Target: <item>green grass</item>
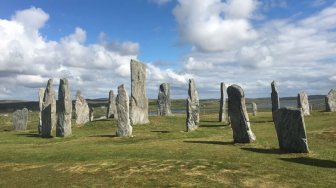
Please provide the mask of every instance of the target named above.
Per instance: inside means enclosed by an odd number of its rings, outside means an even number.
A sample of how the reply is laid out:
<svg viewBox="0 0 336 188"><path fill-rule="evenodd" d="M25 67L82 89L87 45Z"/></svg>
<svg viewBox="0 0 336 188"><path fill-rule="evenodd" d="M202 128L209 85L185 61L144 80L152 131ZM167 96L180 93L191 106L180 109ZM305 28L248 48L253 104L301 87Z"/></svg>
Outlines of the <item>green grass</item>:
<svg viewBox="0 0 336 188"><path fill-rule="evenodd" d="M30 113L28 131L11 131L11 117L0 116L0 187L334 187L336 182L336 113L330 113L314 111L311 116L305 118L309 145L311 152L307 154L292 154L279 152L276 135L270 112L259 112L257 117L250 116L252 128L257 137L257 141L252 144L232 144L232 131L228 125L217 122L218 114L205 114L201 115L200 129L190 133L185 132L185 115L181 114L171 117L150 117L151 124L133 126L133 138L115 138L116 120L102 120L91 122L82 127L73 127L73 136L66 138L54 138L46 139L38 137L36 130L38 118L37 113Z"/></svg>

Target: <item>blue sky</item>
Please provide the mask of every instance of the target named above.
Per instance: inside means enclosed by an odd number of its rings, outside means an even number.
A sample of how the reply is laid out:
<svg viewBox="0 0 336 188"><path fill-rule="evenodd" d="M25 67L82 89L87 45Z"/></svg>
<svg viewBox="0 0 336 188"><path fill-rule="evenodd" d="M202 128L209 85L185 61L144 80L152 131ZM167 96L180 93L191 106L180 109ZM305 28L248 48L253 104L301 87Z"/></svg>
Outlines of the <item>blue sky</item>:
<svg viewBox="0 0 336 188"><path fill-rule="evenodd" d="M228 85L237 84L243 87L247 97L269 97L271 80L277 80L281 96L294 96L301 91L305 91L309 94L325 94L332 88L336 88L336 3L331 0L302 0L298 1L264 0L117 0L110 1L76 0L39 0L35 1L3 0L0 4L0 37L3 41L0 45L0 99L18 99L35 100L38 88L45 87L48 78L54 77L56 90L59 77L67 77L71 85L71 89L74 97L77 89L81 89L83 94L88 98L107 97L109 89L116 90L117 86L123 83L130 89L129 68L130 59L137 59L147 64L147 93L150 98L156 98L159 84L170 81L172 88L172 98L185 98L187 91L187 79L194 78L201 98L219 98L219 82L224 82Z"/></svg>

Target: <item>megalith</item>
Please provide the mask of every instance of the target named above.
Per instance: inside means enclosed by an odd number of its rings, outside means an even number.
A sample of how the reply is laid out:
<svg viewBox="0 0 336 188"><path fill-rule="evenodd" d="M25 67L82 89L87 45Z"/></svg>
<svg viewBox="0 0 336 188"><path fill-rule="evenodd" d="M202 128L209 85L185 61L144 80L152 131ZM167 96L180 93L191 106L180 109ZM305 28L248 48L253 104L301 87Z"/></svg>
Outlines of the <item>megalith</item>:
<svg viewBox="0 0 336 188"><path fill-rule="evenodd" d="M76 96L75 106L76 120L76 124L79 125L84 125L85 123L89 122L89 116L90 110L87 101L81 95L80 89L79 91L78 89Z"/></svg>
<svg viewBox="0 0 336 188"><path fill-rule="evenodd" d="M332 112L336 111L336 91L335 89L331 89L326 97L325 96L326 110L328 112Z"/></svg>
<svg viewBox="0 0 336 188"><path fill-rule="evenodd" d="M106 118L108 119L109 118L113 118L117 119L116 101L116 97L113 92L113 90L110 90L109 93L108 105Z"/></svg>
<svg viewBox="0 0 336 188"><path fill-rule="evenodd" d="M38 130L38 134L41 135L42 129L42 118L43 102L45 90L45 88L40 88L38 93L39 105L39 117Z"/></svg>
<svg viewBox="0 0 336 188"><path fill-rule="evenodd" d="M233 137L234 143L250 143L256 140L256 138L250 127L250 124L248 114L246 109L244 92L242 88L240 86L236 85L232 85L227 88L228 100L228 113L230 118L232 130L233 130Z"/></svg>
<svg viewBox="0 0 336 188"><path fill-rule="evenodd" d="M304 116L302 109L292 109L282 108L274 111L274 122L278 139L280 149L285 151L299 153L307 153L309 152L307 139L305 127Z"/></svg>
<svg viewBox="0 0 336 188"><path fill-rule="evenodd" d="M58 93L57 114L57 116L56 137L64 137L68 136L72 134L71 122L72 116L72 103L69 86L68 80L65 78L62 79L60 79L60 81Z"/></svg>
<svg viewBox="0 0 336 188"><path fill-rule="evenodd" d="M252 102L252 108L253 116L256 116L257 114L257 104L254 102Z"/></svg>
<svg viewBox="0 0 336 188"><path fill-rule="evenodd" d="M297 101L297 106L298 108L302 108L302 109L304 116L310 115L310 109L309 105L308 96L305 92L300 92L299 94L298 92Z"/></svg>
<svg viewBox="0 0 336 188"><path fill-rule="evenodd" d="M187 132L190 132L197 129L199 125L199 100L198 95L195 84L194 79L189 79L189 87L188 91L187 106L186 104L187 111L186 126Z"/></svg>
<svg viewBox="0 0 336 188"><path fill-rule="evenodd" d="M220 92L221 96L220 101L219 116L219 122L225 122L226 120L225 114L226 100L225 98L226 88L225 84L222 82L221 81L220 88Z"/></svg>
<svg viewBox="0 0 336 188"><path fill-rule="evenodd" d="M94 119L94 108L92 107L90 107L89 116L89 120L91 123Z"/></svg>
<svg viewBox="0 0 336 188"><path fill-rule="evenodd" d="M131 75L131 102L130 117L131 123L132 125L149 123L148 114L148 99L146 96L146 65L140 62L133 60L132 59L130 63Z"/></svg>
<svg viewBox="0 0 336 188"><path fill-rule="evenodd" d="M57 120L56 109L56 103L55 92L53 88L53 79L49 79L45 90L42 107L42 127L41 136L44 137L51 137L52 135L52 130L55 126L56 127Z"/></svg>
<svg viewBox="0 0 336 188"><path fill-rule="evenodd" d="M117 123L117 128L116 135L119 137L128 137L132 136L132 127L130 123L129 112L129 98L126 90L123 84L118 87L118 92L116 100L116 104L118 116Z"/></svg>
<svg viewBox="0 0 336 188"><path fill-rule="evenodd" d="M159 87L158 99L157 103L158 107L158 115L163 116L170 116L172 115L171 110L170 90L170 84L168 83L162 83Z"/></svg>
<svg viewBox="0 0 336 188"><path fill-rule="evenodd" d="M278 109L280 108L280 102L277 88L276 83L273 79L273 81L271 84L272 91L271 94L272 110L272 118L273 116L273 112ZM274 119L273 120L274 122Z"/></svg>
<svg viewBox="0 0 336 188"><path fill-rule="evenodd" d="M16 110L13 114L12 118L13 122L13 126L14 130L25 130L27 129L28 117L28 109L26 108L21 109L23 110Z"/></svg>

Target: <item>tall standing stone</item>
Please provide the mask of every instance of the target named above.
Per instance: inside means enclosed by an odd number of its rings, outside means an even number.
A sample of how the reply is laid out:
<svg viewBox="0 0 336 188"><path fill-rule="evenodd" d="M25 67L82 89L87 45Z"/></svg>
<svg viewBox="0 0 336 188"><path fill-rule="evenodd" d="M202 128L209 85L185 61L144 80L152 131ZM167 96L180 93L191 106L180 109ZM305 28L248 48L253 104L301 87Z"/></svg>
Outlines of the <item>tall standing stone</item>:
<svg viewBox="0 0 336 188"><path fill-rule="evenodd" d="M117 128L116 135L119 137L127 137L132 136L132 126L130 125L129 110L129 98L126 90L123 84L118 87L118 93L116 102L118 117L117 124Z"/></svg>
<svg viewBox="0 0 336 188"><path fill-rule="evenodd" d="M110 90L109 93L108 107L107 110L107 118L106 116L107 120L109 118L113 118L117 119L116 101L116 98L112 90Z"/></svg>
<svg viewBox="0 0 336 188"><path fill-rule="evenodd" d="M90 110L87 102L84 98L84 97L81 96L81 93L78 89L76 96L75 108L76 116L76 124L79 125L83 125L88 122L89 122L89 114Z"/></svg>
<svg viewBox="0 0 336 188"><path fill-rule="evenodd" d="M13 122L13 126L14 130L26 130L27 126L28 118L28 109L26 108L21 109L23 110L16 110L13 114L13 118L12 116Z"/></svg>
<svg viewBox="0 0 336 188"><path fill-rule="evenodd" d="M94 108L92 107L90 107L89 117L89 121L92 122L94 119Z"/></svg>
<svg viewBox="0 0 336 188"><path fill-rule="evenodd" d="M252 102L252 108L253 116L256 116L257 114L257 104L254 102Z"/></svg>
<svg viewBox="0 0 336 188"><path fill-rule="evenodd" d="M308 96L305 92L300 92L297 97L297 106L298 108L302 108L303 113L305 116L310 115L310 109L309 105Z"/></svg>
<svg viewBox="0 0 336 188"><path fill-rule="evenodd" d="M189 79L189 85L187 103L187 109L186 128L188 132L189 132L197 129L199 125L199 102L198 93L197 93L195 84L194 79Z"/></svg>
<svg viewBox="0 0 336 188"><path fill-rule="evenodd" d="M40 88L39 91L38 95L39 101L39 118L38 131L39 135L41 135L42 129L42 115L43 105L43 101L45 90L45 88Z"/></svg>
<svg viewBox="0 0 336 188"><path fill-rule="evenodd" d="M52 130L56 125L57 121L56 110L56 103L55 92L53 88L53 80L51 79L49 79L45 90L42 107L42 129L41 136L44 137L51 137L52 135Z"/></svg>
<svg viewBox="0 0 336 188"><path fill-rule="evenodd" d="M271 84L272 91L271 94L272 110L272 118L273 116L273 112L279 109L280 107L280 102L278 92L276 85L276 83L273 79L273 82ZM273 120L274 122L274 117Z"/></svg>
<svg viewBox="0 0 336 188"><path fill-rule="evenodd" d="M232 85L227 88L228 98L228 113L230 118L232 130L233 130L233 138L235 143L250 143L256 140L256 138L250 127L249 117L248 116L245 103L245 98L243 89L240 86L236 85Z"/></svg>
<svg viewBox="0 0 336 188"><path fill-rule="evenodd" d="M336 91L335 89L331 89L326 97L325 96L326 110L328 112L332 112L336 111Z"/></svg>
<svg viewBox="0 0 336 188"><path fill-rule="evenodd" d="M65 78L61 79L60 80L60 81L58 93L57 116L58 116L56 130L56 136L59 137L64 137L68 136L72 134L71 124L72 112L72 103L69 86L68 80Z"/></svg>
<svg viewBox="0 0 336 188"><path fill-rule="evenodd" d="M146 65L137 61L133 60L132 59L130 64L131 70L131 104L130 115L131 123L132 125L149 123L148 114L148 99L146 96Z"/></svg>
<svg viewBox="0 0 336 188"><path fill-rule="evenodd" d="M304 120L304 116L302 110L303 109L292 109L282 108L274 111L274 121L278 139L280 149L285 151L299 153L307 153L309 152L307 139Z"/></svg>
<svg viewBox="0 0 336 188"><path fill-rule="evenodd" d="M221 97L220 99L220 103L219 118L219 122L224 122L226 121L225 117L226 119L225 114L225 109L226 103L225 105L226 100L225 99L226 87L224 83L222 82L221 81L220 88Z"/></svg>
<svg viewBox="0 0 336 188"><path fill-rule="evenodd" d="M158 115L164 116L168 116L172 115L171 110L170 90L170 84L168 83L162 83L159 88L158 99L157 103L158 105Z"/></svg>

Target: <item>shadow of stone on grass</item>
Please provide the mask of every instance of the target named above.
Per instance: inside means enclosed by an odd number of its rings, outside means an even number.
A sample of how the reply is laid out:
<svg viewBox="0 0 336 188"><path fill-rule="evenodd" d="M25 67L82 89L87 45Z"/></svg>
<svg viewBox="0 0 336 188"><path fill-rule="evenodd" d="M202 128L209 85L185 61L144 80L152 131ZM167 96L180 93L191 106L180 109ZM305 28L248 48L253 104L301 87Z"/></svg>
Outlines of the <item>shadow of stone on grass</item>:
<svg viewBox="0 0 336 188"><path fill-rule="evenodd" d="M280 160L301 164L313 166L327 168L336 168L336 161L328 160L318 159L306 157L300 157L298 158L280 158Z"/></svg>
<svg viewBox="0 0 336 188"><path fill-rule="evenodd" d="M163 133L170 133L172 131L168 131L162 130L163 131L159 130L154 130L150 132Z"/></svg>
<svg viewBox="0 0 336 188"><path fill-rule="evenodd" d="M39 134L35 133L18 133L20 134L16 134L14 135L20 136L33 137L41 137Z"/></svg>
<svg viewBox="0 0 336 188"><path fill-rule="evenodd" d="M284 151L283 151L279 149L271 148L267 149L263 148L241 148L242 150L254 152L258 153L269 154L284 154L289 153Z"/></svg>

